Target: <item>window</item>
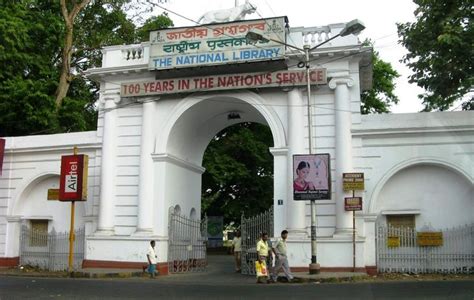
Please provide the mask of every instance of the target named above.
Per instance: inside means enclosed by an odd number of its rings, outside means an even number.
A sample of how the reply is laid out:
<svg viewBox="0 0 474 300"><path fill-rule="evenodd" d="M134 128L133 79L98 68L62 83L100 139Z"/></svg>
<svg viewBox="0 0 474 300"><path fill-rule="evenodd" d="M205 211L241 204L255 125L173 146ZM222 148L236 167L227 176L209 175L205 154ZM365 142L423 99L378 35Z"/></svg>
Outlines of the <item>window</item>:
<svg viewBox="0 0 474 300"><path fill-rule="evenodd" d="M409 228L414 229L415 227L415 215L387 215L387 224L389 227L398 228Z"/></svg>
<svg viewBox="0 0 474 300"><path fill-rule="evenodd" d="M47 246L48 238L48 220L30 220L29 244L29 246L36 247L42 247Z"/></svg>
<svg viewBox="0 0 474 300"><path fill-rule="evenodd" d="M387 215L388 234L390 239L394 240L395 239L397 240L396 244L401 247L415 246L416 242L415 219L415 215L405 214L407 215Z"/></svg>

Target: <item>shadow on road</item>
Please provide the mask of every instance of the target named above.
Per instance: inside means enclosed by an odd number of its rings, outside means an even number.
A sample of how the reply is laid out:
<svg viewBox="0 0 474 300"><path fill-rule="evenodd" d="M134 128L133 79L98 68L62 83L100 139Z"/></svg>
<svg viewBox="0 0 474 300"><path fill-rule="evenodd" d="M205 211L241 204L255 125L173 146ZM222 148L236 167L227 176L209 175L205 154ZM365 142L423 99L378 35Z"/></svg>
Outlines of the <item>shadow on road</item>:
<svg viewBox="0 0 474 300"><path fill-rule="evenodd" d="M220 254L208 254L208 265L205 271L200 272L177 274L172 274L165 276L158 277L158 280L164 281L183 283L211 284L221 284L244 283L255 283L255 276L244 275L235 272L234 265L234 259L232 255Z"/></svg>

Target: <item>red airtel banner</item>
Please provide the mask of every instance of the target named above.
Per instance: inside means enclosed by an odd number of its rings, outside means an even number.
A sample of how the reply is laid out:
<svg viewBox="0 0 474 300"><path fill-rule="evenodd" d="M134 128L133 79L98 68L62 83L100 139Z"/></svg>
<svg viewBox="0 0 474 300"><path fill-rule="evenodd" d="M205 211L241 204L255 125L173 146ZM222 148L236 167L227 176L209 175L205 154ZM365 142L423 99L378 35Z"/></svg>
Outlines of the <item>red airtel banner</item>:
<svg viewBox="0 0 474 300"><path fill-rule="evenodd" d="M67 156L61 156L61 173L60 177L59 200L62 201L86 201L87 195L88 155L69 155Z"/></svg>

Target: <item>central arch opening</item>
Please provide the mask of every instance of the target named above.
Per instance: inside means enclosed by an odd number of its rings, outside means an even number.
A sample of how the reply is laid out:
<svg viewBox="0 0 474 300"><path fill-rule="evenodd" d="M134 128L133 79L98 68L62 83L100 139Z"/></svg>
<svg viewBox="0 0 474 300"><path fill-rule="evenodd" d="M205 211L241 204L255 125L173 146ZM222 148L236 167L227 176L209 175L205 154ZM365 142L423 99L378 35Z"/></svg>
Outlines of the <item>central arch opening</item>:
<svg viewBox="0 0 474 300"><path fill-rule="evenodd" d="M215 246L221 250L207 252L226 255L227 271L234 272L233 261L223 244L222 237L225 229L232 231L239 227L242 213L249 217L267 210L272 206L274 197L273 176L274 157L269 150L275 146L275 124L280 121L268 117L276 114L267 106L250 101L247 92L247 99L232 95L219 95L204 99L188 98L187 106L179 115L170 130L166 151L177 163L170 163L167 168L167 194L169 208L179 206L183 216L203 216L220 218L221 226L216 232L215 225L208 229L215 232L208 235L221 235L221 243L214 245L210 239L208 246ZM184 183L184 188L171 184L179 178L178 182ZM210 260L209 267L215 271L222 272L211 265L216 261ZM221 265L222 259L218 259L217 263Z"/></svg>

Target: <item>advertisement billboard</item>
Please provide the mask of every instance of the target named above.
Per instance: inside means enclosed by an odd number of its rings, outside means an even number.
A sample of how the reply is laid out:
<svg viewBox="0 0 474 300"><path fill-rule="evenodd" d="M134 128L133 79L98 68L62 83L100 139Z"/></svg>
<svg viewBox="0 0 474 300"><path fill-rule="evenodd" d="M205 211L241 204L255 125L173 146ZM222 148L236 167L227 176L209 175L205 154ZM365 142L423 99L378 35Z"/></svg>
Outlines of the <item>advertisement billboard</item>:
<svg viewBox="0 0 474 300"><path fill-rule="evenodd" d="M331 195L330 154L326 153L323 154L293 155L293 194L294 200L331 200Z"/></svg>
<svg viewBox="0 0 474 300"><path fill-rule="evenodd" d="M62 201L87 201L87 191L88 159L88 155L68 155L61 157L61 172L60 177L59 200Z"/></svg>

